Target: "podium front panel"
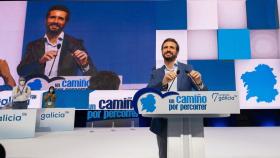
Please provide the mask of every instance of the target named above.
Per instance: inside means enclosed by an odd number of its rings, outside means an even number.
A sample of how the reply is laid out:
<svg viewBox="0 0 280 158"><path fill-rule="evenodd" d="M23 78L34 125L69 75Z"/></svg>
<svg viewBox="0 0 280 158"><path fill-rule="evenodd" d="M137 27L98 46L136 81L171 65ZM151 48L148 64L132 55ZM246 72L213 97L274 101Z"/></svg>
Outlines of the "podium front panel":
<svg viewBox="0 0 280 158"><path fill-rule="evenodd" d="M44 109L38 109L38 113L36 121L36 131L41 132L60 131L70 131L74 129L75 109L73 108L46 108Z"/></svg>
<svg viewBox="0 0 280 158"><path fill-rule="evenodd" d="M35 133L36 113L36 109L27 109L25 110L0 110L0 139L19 138L25 138L34 137Z"/></svg>
<svg viewBox="0 0 280 158"><path fill-rule="evenodd" d="M141 95L140 96L137 101L137 106L139 114L150 115L160 114L164 115L183 114L200 114L204 115L215 114L236 114L240 113L240 110L238 94L236 91L186 91L182 92L162 92L160 94L153 92L148 92Z"/></svg>

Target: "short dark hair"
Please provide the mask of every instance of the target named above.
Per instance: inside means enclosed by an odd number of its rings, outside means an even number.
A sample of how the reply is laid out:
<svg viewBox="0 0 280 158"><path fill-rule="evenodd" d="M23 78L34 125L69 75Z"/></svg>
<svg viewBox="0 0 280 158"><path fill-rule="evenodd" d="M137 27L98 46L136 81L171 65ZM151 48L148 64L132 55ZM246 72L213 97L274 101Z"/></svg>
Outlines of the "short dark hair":
<svg viewBox="0 0 280 158"><path fill-rule="evenodd" d="M175 39L171 38L167 38L167 40L166 38L162 44L161 49L162 51L163 49L163 45L167 42L172 42L176 44L176 51L179 52L179 45L177 41Z"/></svg>
<svg viewBox="0 0 280 158"><path fill-rule="evenodd" d="M46 15L46 20L50 14L50 12L54 10L58 10L63 11L67 13L66 20L66 22L68 22L70 18L70 11L66 6L60 5L54 5L56 6L52 6L51 9L50 7Z"/></svg>
<svg viewBox="0 0 280 158"><path fill-rule="evenodd" d="M115 72L109 71L100 71L95 74L95 75L90 78L90 84L88 88L92 90L119 90L120 80L118 76Z"/></svg>
<svg viewBox="0 0 280 158"><path fill-rule="evenodd" d="M53 89L53 92L51 93L55 94L55 87L54 86L50 86L49 89L48 93L49 92L50 94L50 89Z"/></svg>

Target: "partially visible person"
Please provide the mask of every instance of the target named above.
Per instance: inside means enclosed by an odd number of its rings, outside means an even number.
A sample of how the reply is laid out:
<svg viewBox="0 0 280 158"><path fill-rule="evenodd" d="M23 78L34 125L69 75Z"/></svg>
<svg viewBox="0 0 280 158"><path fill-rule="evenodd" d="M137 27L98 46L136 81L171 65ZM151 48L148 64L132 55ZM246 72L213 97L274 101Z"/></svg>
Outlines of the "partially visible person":
<svg viewBox="0 0 280 158"><path fill-rule="evenodd" d="M96 73L96 69L87 52L83 44L82 40L77 39L63 32L64 28L70 19L70 11L66 6L56 5L51 7L46 14L45 22L46 32L44 36L36 40L29 43L24 56L17 68L17 71L20 76L24 76L36 74L44 74L50 78L58 76L73 76L82 75L91 76ZM79 75L79 69L83 73Z"/></svg>
<svg viewBox="0 0 280 158"><path fill-rule="evenodd" d="M120 80L117 74L111 71L100 71L95 74L97 75L92 76L90 80L90 84L88 88L94 90L118 90L120 85Z"/></svg>
<svg viewBox="0 0 280 158"><path fill-rule="evenodd" d="M118 75L114 72L110 71L100 71L90 78L90 84L88 88L92 90L118 90L120 85L120 79ZM133 119L133 118L131 119L116 119L106 120L92 121L90 126L99 127L111 127L113 122L116 126L120 126L120 125L128 127Z"/></svg>
<svg viewBox="0 0 280 158"><path fill-rule="evenodd" d="M55 94L55 89L52 85L49 89L49 91L45 94L44 95L44 107L47 108L55 108L56 95Z"/></svg>
<svg viewBox="0 0 280 158"><path fill-rule="evenodd" d="M13 87L12 95L13 103L12 108L15 109L27 109L29 104L30 94L31 96L31 91L30 87L26 85L26 82L24 77L20 77L18 86Z"/></svg>
<svg viewBox="0 0 280 158"><path fill-rule="evenodd" d="M5 61L7 60L4 60L0 59L0 77L2 77L4 81L5 85L1 85L0 88L0 90L11 90L12 88L12 87L16 86L16 83L10 72L10 70L7 62Z"/></svg>
<svg viewBox="0 0 280 158"><path fill-rule="evenodd" d="M1 143L0 146L0 158L5 158L6 156L6 152L4 147Z"/></svg>

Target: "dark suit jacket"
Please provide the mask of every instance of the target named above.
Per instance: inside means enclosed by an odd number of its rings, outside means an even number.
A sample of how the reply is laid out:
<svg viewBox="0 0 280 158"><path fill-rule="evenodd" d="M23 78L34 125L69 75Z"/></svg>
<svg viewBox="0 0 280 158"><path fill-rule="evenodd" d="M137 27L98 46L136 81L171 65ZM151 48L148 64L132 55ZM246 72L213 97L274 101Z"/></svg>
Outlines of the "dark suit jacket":
<svg viewBox="0 0 280 158"><path fill-rule="evenodd" d="M178 74L177 79L177 90L180 91L191 91L193 88L196 89L196 87L191 80L186 74L185 72L186 70L188 71L192 70L192 66L190 65L188 65L178 62L178 70L180 70L180 74ZM152 72L151 78L149 82L147 87L150 88L154 88L158 89L162 91L165 91L164 87L163 89L162 81L164 77L165 73L165 66L160 67L162 68L157 69ZM158 135L163 136L164 132L167 128L167 120L163 118L153 118L152 121L150 129L152 132ZM205 85L202 91L207 90L207 87Z"/></svg>
<svg viewBox="0 0 280 158"><path fill-rule="evenodd" d="M39 59L44 55L45 51L45 41L44 37L29 43L26 50L25 55L20 63L17 68L17 71L20 76L24 76L36 74L44 74L44 72L46 64L41 64L39 63ZM79 65L75 62L75 60L71 55L73 52L79 49L85 51L85 49L81 40L78 40L66 34L64 34L64 38L63 40L59 62L58 67L58 76L74 76L78 75L78 70L81 69ZM91 61L90 56L89 59L89 63L90 69L82 75L92 76L96 71L96 69L94 65Z"/></svg>

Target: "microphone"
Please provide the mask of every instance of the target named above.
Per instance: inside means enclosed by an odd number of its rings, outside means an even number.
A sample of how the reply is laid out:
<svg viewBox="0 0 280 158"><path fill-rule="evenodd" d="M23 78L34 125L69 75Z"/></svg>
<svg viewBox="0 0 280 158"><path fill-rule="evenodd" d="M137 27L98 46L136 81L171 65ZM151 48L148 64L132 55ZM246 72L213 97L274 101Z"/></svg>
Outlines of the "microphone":
<svg viewBox="0 0 280 158"><path fill-rule="evenodd" d="M167 92L169 92L171 87L172 87L173 84L175 79L177 78L174 78L171 83L171 84L168 89ZM177 75L180 74L180 70L177 70L176 73Z"/></svg>
<svg viewBox="0 0 280 158"><path fill-rule="evenodd" d="M50 70L48 75L49 77L51 73L55 62L57 56L58 55L56 55L54 59ZM58 54L59 49L61 48L61 44L59 44L61 43L57 44L57 54Z"/></svg>
<svg viewBox="0 0 280 158"><path fill-rule="evenodd" d="M185 70L185 72L187 75L192 81L195 86L199 91L202 90L200 87L190 74L190 72L193 70Z"/></svg>

